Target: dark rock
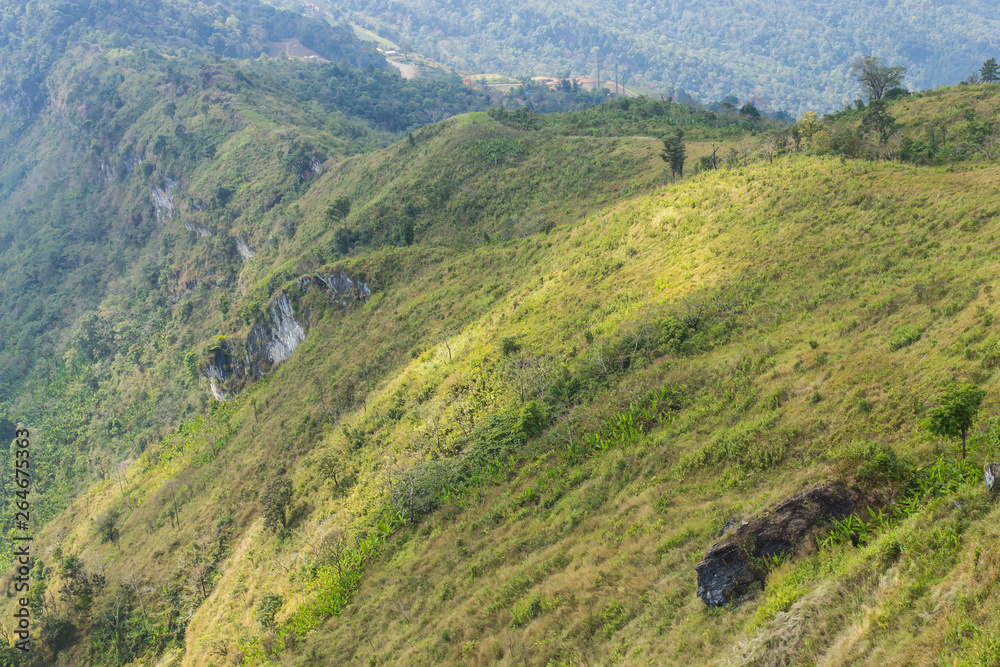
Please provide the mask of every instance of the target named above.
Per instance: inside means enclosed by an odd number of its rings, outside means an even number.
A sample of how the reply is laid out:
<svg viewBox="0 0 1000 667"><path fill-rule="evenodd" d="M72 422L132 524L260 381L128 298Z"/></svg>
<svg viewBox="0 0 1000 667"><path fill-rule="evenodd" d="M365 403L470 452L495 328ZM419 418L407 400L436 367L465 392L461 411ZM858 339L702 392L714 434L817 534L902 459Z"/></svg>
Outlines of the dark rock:
<svg viewBox="0 0 1000 667"><path fill-rule="evenodd" d="M988 489L994 493L1000 492L1000 463L987 463L984 472L985 483Z"/></svg>
<svg viewBox="0 0 1000 667"><path fill-rule="evenodd" d="M767 573L767 559L795 551L814 530L833 521L842 519L853 512L855 504L852 494L845 488L832 484L818 487L797 495L758 517L742 525L726 540L713 546L696 568L698 579L698 596L711 607L740 602L756 588L763 587Z"/></svg>

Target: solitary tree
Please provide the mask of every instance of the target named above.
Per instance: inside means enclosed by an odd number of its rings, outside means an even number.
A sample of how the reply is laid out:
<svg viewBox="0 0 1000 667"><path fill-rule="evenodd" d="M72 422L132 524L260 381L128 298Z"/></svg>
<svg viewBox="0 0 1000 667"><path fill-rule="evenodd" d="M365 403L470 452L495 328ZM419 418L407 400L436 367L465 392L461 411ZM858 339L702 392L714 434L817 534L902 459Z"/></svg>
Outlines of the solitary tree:
<svg viewBox="0 0 1000 667"><path fill-rule="evenodd" d="M966 440L968 431L972 427L976 415L987 392L983 389L971 384L965 384L941 397L939 406L930 410L923 424L925 428L934 434L943 437L961 437L963 460L966 456Z"/></svg>
<svg viewBox="0 0 1000 667"><path fill-rule="evenodd" d="M349 199L345 196L339 196L329 203L325 212L325 218L332 225L338 222L343 223L343 226L335 231L334 236L334 245L337 251L341 254L345 254L349 251L350 245L350 236L346 224L346 218L350 211L351 207Z"/></svg>
<svg viewBox="0 0 1000 667"><path fill-rule="evenodd" d="M881 58L869 56L864 56L853 63L851 69L851 76L859 82L870 100L881 99L887 90L896 86L900 86L907 69L901 66L891 67L884 64Z"/></svg>
<svg viewBox="0 0 1000 667"><path fill-rule="evenodd" d="M679 128L674 134L669 136L663 140L663 150L660 157L671 167L672 183L675 175L683 178L683 170L686 157L686 149L682 141L683 133Z"/></svg>
<svg viewBox="0 0 1000 667"><path fill-rule="evenodd" d="M808 142L816 132L822 129L822 123L818 120L816 112L810 111L806 111L798 121L794 129L798 131L798 139L793 133L793 138L796 142L797 147L800 139L804 139Z"/></svg>
<svg viewBox="0 0 1000 667"><path fill-rule="evenodd" d="M344 220L350 212L351 206L348 197L344 196L339 196L329 203L325 212L325 216L328 221L332 223Z"/></svg>
<svg viewBox="0 0 1000 667"><path fill-rule="evenodd" d="M982 83L994 83L1000 81L1000 66L995 58L991 58L985 61L980 71L980 78Z"/></svg>

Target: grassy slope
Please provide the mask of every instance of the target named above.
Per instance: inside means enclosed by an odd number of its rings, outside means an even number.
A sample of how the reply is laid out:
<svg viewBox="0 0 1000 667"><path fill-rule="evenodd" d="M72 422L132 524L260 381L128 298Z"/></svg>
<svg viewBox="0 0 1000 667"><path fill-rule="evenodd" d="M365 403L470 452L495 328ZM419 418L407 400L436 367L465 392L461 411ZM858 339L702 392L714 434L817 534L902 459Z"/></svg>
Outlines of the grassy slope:
<svg viewBox="0 0 1000 667"><path fill-rule="evenodd" d="M815 481L853 478L841 454L855 438L875 439L919 460L954 449L917 429L925 408L952 378L974 379L990 389L997 342L990 334L997 243L996 168L937 170L790 156L773 164L699 176L649 195L633 195L574 224L470 250L419 246L353 254L338 266L371 276L377 295L365 306L319 313L305 344L271 376L239 400L148 449L127 476L97 487L45 531L42 548L81 552L93 567L103 560L109 573L140 570L153 590L168 580L190 594L190 552L202 545L222 545L207 600L193 612L183 660L188 664L224 664L260 638L254 608L266 591L283 595L279 626L309 599L316 527L334 525L353 539L372 532L381 508L386 472L467 448L462 421L518 409L520 402L500 340L517 336L522 349L588 382L572 401L555 402L556 423L476 485L466 484L424 521L398 529L367 567L360 589L344 613L320 626L284 662L406 664L581 664L702 662L764 651L764 662L899 661L950 652L971 656L987 638L996 601L989 590L1000 565L988 547L996 517L984 493L974 487L935 501L869 546L809 553L774 570L765 595L737 610L708 610L695 596L694 566L729 517L758 510ZM626 372L595 373L611 342L641 338L647 324L704 307L718 322L684 353L637 355ZM683 385L682 408L601 452L579 457L568 447L658 386ZM262 532L256 495L272 478L279 462L288 466L297 490L289 535ZM301 239L324 238L314 200L362 189L371 158L359 156L312 191ZM416 144L389 147L373 202L419 180L399 158ZM98 544L91 520L123 494L129 495L118 546ZM364 403L346 401L341 422L362 438L348 441L331 409L351 384ZM902 324L921 328L921 340L892 352L886 342ZM472 117L432 141L448 142L483 131ZM353 470L355 485L338 490L324 460ZM972 457L993 456L988 437L980 435ZM983 409L984 422L997 408L992 394ZM637 170L639 182L653 183L653 171ZM360 226L365 209L356 205L351 223ZM174 504L181 529L171 528Z"/></svg>
<svg viewBox="0 0 1000 667"><path fill-rule="evenodd" d="M947 500L936 501L867 549L814 553L776 570L766 596L735 611L709 611L695 596L694 566L726 518L774 503L811 482L844 475L835 452L856 438L875 438L911 455L928 457L942 446L915 429L926 404L952 377L988 379L977 352L996 344L983 325L983 314L996 312L992 294L997 223L988 203L996 169L950 174L891 166L847 166L815 159L690 180L678 190L633 201L573 232L543 293L521 298L522 325L509 327L540 348L636 313L638 304L662 302L704 286L723 284L747 272L769 276L760 294L747 309L745 327L729 344L700 358L659 360L598 399L600 405L623 406L640 388L667 381L699 388L672 425L579 466L569 466L545 445L480 502L457 504L395 540L392 551L370 575L347 614L331 621L310 645L338 662L376 657L379 664L531 664L698 663L764 651L764 662L920 660L922 656L961 651L971 659L991 628L988 611L998 603L988 591L999 570L990 550L974 569L972 556L989 543L995 514L982 488L962 490L958 510ZM594 292L568 277L588 263L585 250L572 251L574 237L587 248L610 238L639 251L618 272L591 287L634 305L600 308L582 322L559 322L570 304ZM719 466L678 467L686 456L749 424L762 425ZM925 330L920 342L891 353L885 343L900 324L917 324ZM746 452L761 448L780 450L770 466L756 466ZM986 222L977 232L961 231L962 222L986 210ZM880 549L893 539L903 546L899 560L885 559ZM996 411L991 396L983 414Z"/></svg>

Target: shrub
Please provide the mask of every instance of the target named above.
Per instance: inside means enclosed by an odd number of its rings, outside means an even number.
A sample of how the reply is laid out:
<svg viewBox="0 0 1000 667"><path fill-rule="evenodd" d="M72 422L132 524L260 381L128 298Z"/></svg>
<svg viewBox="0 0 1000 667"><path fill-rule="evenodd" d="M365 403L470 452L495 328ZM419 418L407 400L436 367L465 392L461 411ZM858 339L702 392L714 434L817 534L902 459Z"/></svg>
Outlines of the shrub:
<svg viewBox="0 0 1000 667"><path fill-rule="evenodd" d="M921 338L922 332L920 328L912 325L905 325L895 328L888 342L888 347L890 351L895 351L913 344Z"/></svg>
<svg viewBox="0 0 1000 667"><path fill-rule="evenodd" d="M111 542L117 542L119 535L118 523L121 513L120 509L112 507L105 511L98 517L96 527L102 543Z"/></svg>
<svg viewBox="0 0 1000 667"><path fill-rule="evenodd" d="M510 455L516 453L524 446L526 440L520 417L510 414L494 414L479 422L473 432L474 445L468 455L469 459L476 465L484 467L498 461L506 459Z"/></svg>
<svg viewBox="0 0 1000 667"><path fill-rule="evenodd" d="M909 462L900 459L892 448L886 444L870 441L857 441L850 444L843 453L843 458L850 466L854 467L854 477L858 484L870 488L888 485L894 483L905 487L911 482L914 471L913 466Z"/></svg>
<svg viewBox="0 0 1000 667"><path fill-rule="evenodd" d="M293 491L291 481L286 477L280 477L268 486L261 498L261 509L266 529L275 530L286 528L286 510L292 499Z"/></svg>
<svg viewBox="0 0 1000 667"><path fill-rule="evenodd" d="M440 493L447 488L459 483L468 475L468 464L459 458L447 458L434 460L419 464L407 470L395 472L389 479L389 488L390 502L396 510L413 520L430 513L438 506Z"/></svg>
<svg viewBox="0 0 1000 667"><path fill-rule="evenodd" d="M279 595L272 593L265 593L261 598L257 606L255 617L263 631L275 627L275 617L277 613L283 605L283 598Z"/></svg>
<svg viewBox="0 0 1000 667"><path fill-rule="evenodd" d="M541 433L548 424L548 418L543 408L539 405L537 401L532 400L525 404L520 411L520 426L525 436L529 438Z"/></svg>

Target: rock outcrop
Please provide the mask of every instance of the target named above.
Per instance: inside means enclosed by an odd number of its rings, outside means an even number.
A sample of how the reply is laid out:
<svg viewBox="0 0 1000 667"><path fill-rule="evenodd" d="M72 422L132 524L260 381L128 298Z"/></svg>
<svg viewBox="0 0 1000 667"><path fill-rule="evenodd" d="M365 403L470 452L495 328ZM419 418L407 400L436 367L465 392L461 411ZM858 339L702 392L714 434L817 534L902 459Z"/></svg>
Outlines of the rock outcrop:
<svg viewBox="0 0 1000 667"><path fill-rule="evenodd" d="M210 390L214 398L221 401L228 400L229 392L238 390L244 382L260 379L272 367L287 359L305 339L309 324L309 310L305 308L297 314L291 296L283 290L270 304L265 314L255 322L244 340L233 337L223 337L209 350L210 356L208 365L200 371L210 380ZM350 301L366 301L371 295L370 286L362 280L349 278L346 274L316 274L298 279L297 288L303 293L313 285L332 295L333 302L346 307Z"/></svg>
<svg viewBox="0 0 1000 667"><path fill-rule="evenodd" d="M808 535L825 525L844 518L854 512L855 502L851 491L830 483L796 495L763 514L745 523L735 530L730 537L712 547L696 568L698 580L698 595L710 608L732 603L739 604L749 592L764 585L767 573L766 561L772 557L793 552L803 544Z"/></svg>
<svg viewBox="0 0 1000 667"><path fill-rule="evenodd" d="M1000 492L1000 463L997 463L986 463L984 471L984 480L987 487L994 494Z"/></svg>

